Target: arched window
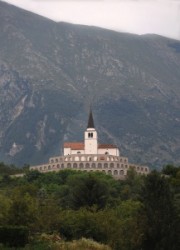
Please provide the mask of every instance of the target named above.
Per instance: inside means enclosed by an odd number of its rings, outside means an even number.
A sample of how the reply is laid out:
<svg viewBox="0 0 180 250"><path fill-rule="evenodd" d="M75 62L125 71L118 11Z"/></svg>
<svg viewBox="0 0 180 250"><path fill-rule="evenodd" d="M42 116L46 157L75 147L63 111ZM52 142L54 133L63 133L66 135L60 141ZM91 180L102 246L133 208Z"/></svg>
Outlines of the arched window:
<svg viewBox="0 0 180 250"><path fill-rule="evenodd" d="M52 158L51 163L54 163L54 160Z"/></svg>
<svg viewBox="0 0 180 250"><path fill-rule="evenodd" d="M113 168L114 167L114 163L110 163L110 168Z"/></svg>
<svg viewBox="0 0 180 250"><path fill-rule="evenodd" d="M90 166L89 162L88 164L87 162L85 165L86 168L89 168Z"/></svg>
<svg viewBox="0 0 180 250"><path fill-rule="evenodd" d="M82 168L80 169L84 168L84 164L82 163L80 163L79 166L79 168Z"/></svg>
<svg viewBox="0 0 180 250"><path fill-rule="evenodd" d="M48 167L48 170L52 169L51 168L50 164Z"/></svg>
<svg viewBox="0 0 180 250"><path fill-rule="evenodd" d="M104 163L104 168L108 168L108 164L106 163Z"/></svg>
<svg viewBox="0 0 180 250"><path fill-rule="evenodd" d="M118 175L118 171L116 170L114 170L114 175Z"/></svg>
<svg viewBox="0 0 180 250"><path fill-rule="evenodd" d="M94 163L92 163L91 166L92 168L96 168L96 164Z"/></svg>
<svg viewBox="0 0 180 250"><path fill-rule="evenodd" d="M110 170L108 170L108 174L112 174L112 171Z"/></svg>
<svg viewBox="0 0 180 250"><path fill-rule="evenodd" d="M77 168L77 163L73 163L73 168Z"/></svg>
<svg viewBox="0 0 180 250"><path fill-rule="evenodd" d="M98 168L102 168L102 163L98 163Z"/></svg>
<svg viewBox="0 0 180 250"><path fill-rule="evenodd" d="M60 165L58 163L57 166L58 170L60 167Z"/></svg>
<svg viewBox="0 0 180 250"><path fill-rule="evenodd" d="M64 168L64 164L61 164L61 168L63 169Z"/></svg>
<svg viewBox="0 0 180 250"><path fill-rule="evenodd" d="M88 138L93 138L93 133L88 133Z"/></svg>
<svg viewBox="0 0 180 250"><path fill-rule="evenodd" d="M120 170L120 175L124 175L124 170Z"/></svg>
<svg viewBox="0 0 180 250"><path fill-rule="evenodd" d="M119 168L119 163L117 163L117 168Z"/></svg>
<svg viewBox="0 0 180 250"><path fill-rule="evenodd" d="M67 166L67 168L71 168L71 163L68 163Z"/></svg>

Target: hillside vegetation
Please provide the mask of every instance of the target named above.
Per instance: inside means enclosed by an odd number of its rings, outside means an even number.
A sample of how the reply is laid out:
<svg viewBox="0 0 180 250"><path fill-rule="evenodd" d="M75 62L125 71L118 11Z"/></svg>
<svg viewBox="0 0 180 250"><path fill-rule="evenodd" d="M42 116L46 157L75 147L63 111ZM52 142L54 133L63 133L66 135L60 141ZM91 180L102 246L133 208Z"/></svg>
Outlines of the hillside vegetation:
<svg viewBox="0 0 180 250"><path fill-rule="evenodd" d="M161 173L154 171L147 176L137 175L133 170L129 170L127 179L123 181L118 180L114 180L111 176L96 172L92 173L69 170L65 170L55 173L54 172L43 174L36 171L26 171L25 176L20 178L10 177L5 170L1 175L0 182L0 243L5 247L21 247L21 249L40 249L44 250L49 249L77 249L96 250L100 249L125 250L177 250L179 243L180 213L180 168L169 165L162 169Z"/></svg>

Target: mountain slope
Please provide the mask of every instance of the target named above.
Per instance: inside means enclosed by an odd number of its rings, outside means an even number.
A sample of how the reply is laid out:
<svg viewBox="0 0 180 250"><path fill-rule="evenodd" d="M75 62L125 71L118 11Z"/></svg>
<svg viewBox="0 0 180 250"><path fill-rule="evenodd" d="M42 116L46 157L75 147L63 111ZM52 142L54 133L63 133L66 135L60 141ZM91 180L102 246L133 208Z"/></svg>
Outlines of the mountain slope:
<svg viewBox="0 0 180 250"><path fill-rule="evenodd" d="M53 22L45 18L4 3L0 2L0 123L0 156L2 160L19 164L28 163L32 164L46 161L50 155L58 154L64 140L82 140L83 135L86 125L89 103L93 104L94 115L100 141L117 143L121 150L122 154L127 155L131 161L158 166L171 162L180 165L180 100L180 42L170 39L155 35L140 36L124 33L120 33L95 27Z"/></svg>

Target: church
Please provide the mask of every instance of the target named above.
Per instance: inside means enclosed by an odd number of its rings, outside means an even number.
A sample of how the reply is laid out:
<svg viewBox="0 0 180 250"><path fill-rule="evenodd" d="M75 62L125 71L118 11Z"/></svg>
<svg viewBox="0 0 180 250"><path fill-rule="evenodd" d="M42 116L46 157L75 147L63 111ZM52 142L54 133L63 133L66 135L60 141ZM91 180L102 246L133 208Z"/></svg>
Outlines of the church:
<svg viewBox="0 0 180 250"><path fill-rule="evenodd" d="M87 127L84 133L84 142L65 142L63 148L63 156L58 156L50 158L48 163L40 165L30 167L30 170L37 170L43 173L53 171L59 171L65 169L69 169L85 171L89 172L92 171L98 171L103 172L112 176L117 179L125 179L127 175L127 171L130 169L134 169L138 174L142 174L147 175L150 171L147 166L142 166L135 164L129 163L128 158L120 155L120 152L117 146L112 144L98 144L98 136L97 132L95 128L92 110L90 110Z"/></svg>

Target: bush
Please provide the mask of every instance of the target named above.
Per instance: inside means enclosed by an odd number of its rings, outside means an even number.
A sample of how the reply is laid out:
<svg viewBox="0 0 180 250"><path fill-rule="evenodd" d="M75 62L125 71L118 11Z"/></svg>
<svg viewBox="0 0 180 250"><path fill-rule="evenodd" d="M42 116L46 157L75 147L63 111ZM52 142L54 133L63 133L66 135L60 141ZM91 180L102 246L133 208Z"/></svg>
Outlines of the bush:
<svg viewBox="0 0 180 250"><path fill-rule="evenodd" d="M20 226L1 226L0 229L0 243L4 244L5 246L16 247L23 247L28 243L28 239L29 233L28 228Z"/></svg>

